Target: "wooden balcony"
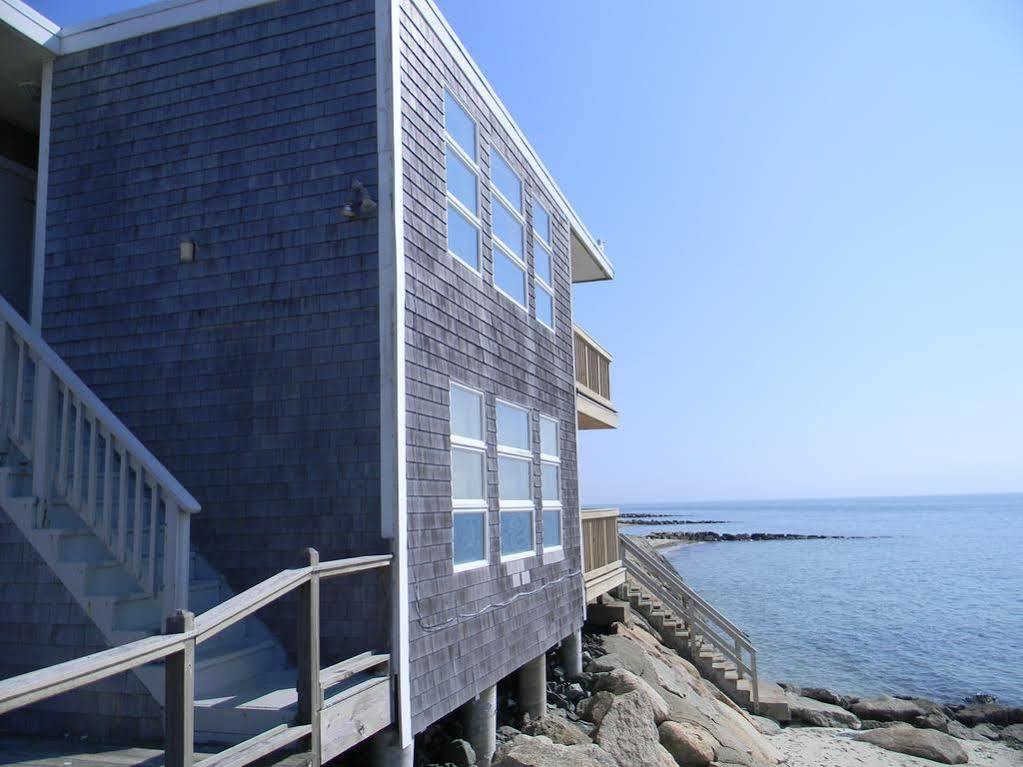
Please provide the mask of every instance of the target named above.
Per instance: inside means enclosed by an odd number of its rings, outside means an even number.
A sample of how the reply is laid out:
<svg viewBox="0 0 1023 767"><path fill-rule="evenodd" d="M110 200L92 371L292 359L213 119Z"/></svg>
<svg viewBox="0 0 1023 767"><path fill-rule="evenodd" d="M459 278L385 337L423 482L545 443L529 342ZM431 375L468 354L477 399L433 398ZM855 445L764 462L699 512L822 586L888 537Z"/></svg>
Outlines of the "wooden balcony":
<svg viewBox="0 0 1023 767"><path fill-rule="evenodd" d="M610 429L617 428L619 424L619 416L611 401L610 376L611 355L577 325L574 329L575 335L575 354L578 428L582 430L591 429Z"/></svg>
<svg viewBox="0 0 1023 767"><path fill-rule="evenodd" d="M586 509L581 511L585 585L587 603L625 582L626 574L619 552L618 521L619 510L614 508Z"/></svg>

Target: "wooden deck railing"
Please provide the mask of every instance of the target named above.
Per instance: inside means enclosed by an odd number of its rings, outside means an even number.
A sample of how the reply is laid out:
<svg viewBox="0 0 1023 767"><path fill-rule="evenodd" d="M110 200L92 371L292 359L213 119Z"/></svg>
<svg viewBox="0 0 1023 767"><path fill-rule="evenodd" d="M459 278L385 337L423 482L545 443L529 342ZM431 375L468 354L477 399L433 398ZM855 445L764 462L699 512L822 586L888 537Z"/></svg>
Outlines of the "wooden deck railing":
<svg viewBox="0 0 1023 767"><path fill-rule="evenodd" d="M584 570L584 578L588 600L607 592L624 582L625 576L619 549L618 517L619 511L615 508L603 508L601 509L585 509L581 511Z"/></svg>
<svg viewBox="0 0 1023 767"><path fill-rule="evenodd" d="M336 729L336 723L321 722L324 688L355 668L364 669L387 662L388 656L370 656L373 664L344 662L322 670L320 665L319 579L335 577L389 566L390 555L367 556L320 563L316 549L306 550L308 565L283 571L198 616L183 610L168 618L168 634L143 639L60 664L0 681L0 714L160 660L165 660L165 767L194 767L194 696L196 646L294 590L299 590L299 628L297 689L298 715L296 724L278 726L228 750L205 759L195 767L213 767L228 763L234 767L247 764L308 736L314 765L319 765L321 753L333 754L320 746L321 732Z"/></svg>
<svg viewBox="0 0 1023 767"><path fill-rule="evenodd" d="M611 400L610 373L611 355L582 330L577 325L574 329L575 339L575 356L576 378L577 384L585 388L588 394L594 395L610 407Z"/></svg>
<svg viewBox="0 0 1023 767"><path fill-rule="evenodd" d="M133 573L147 596L162 594L164 615L187 605L190 528L190 515L200 511L200 505L63 361L32 327L0 296L0 445L6 436L32 463L32 493L38 500L41 520L50 501L59 500L71 507L110 550L114 557Z"/></svg>

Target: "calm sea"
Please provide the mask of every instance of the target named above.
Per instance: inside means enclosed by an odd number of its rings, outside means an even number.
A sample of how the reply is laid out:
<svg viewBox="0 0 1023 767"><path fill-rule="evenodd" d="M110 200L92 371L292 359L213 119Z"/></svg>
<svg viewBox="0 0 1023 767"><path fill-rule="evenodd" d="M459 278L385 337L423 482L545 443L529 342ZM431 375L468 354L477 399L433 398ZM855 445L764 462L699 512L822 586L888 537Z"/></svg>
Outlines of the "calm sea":
<svg viewBox="0 0 1023 767"><path fill-rule="evenodd" d="M793 501L621 505L622 512L680 515L684 519L720 519L728 523L677 527L623 527L630 534L673 529L869 536L886 536L872 539L698 544L667 550L666 555L688 582L749 634L757 647L760 676L768 679L829 688L845 694L914 694L952 703L975 693L993 694L1006 703L1023 705L1023 495L1001 495Z"/></svg>

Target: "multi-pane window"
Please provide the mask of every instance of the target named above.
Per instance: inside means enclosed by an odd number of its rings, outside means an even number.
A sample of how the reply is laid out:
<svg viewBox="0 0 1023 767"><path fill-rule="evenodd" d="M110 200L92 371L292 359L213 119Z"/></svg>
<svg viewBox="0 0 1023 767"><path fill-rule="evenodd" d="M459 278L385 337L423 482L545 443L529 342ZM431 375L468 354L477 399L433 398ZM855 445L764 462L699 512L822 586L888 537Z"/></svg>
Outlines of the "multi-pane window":
<svg viewBox="0 0 1023 767"><path fill-rule="evenodd" d="M445 90L445 162L447 193L447 248L450 253L476 271L480 272L481 232L482 228L479 216L479 171L477 163L477 129L475 121L449 92Z"/></svg>
<svg viewBox="0 0 1023 767"><path fill-rule="evenodd" d="M535 314L538 320L550 329L554 329L553 244L552 240L551 219L549 213L540 203L534 201L532 211L533 233L532 233L536 280L535 285Z"/></svg>
<svg viewBox="0 0 1023 767"><path fill-rule="evenodd" d="M528 410L498 400L496 406L498 470L498 489L500 513L501 553L503 558L526 556L534 552L534 505L532 493L532 453L530 449L530 419Z"/></svg>
<svg viewBox="0 0 1023 767"><path fill-rule="evenodd" d="M539 424L540 440L542 519L543 545L545 549L557 548L562 545L562 515L560 466L560 429L558 420L540 415Z"/></svg>
<svg viewBox="0 0 1023 767"><path fill-rule="evenodd" d="M451 474L453 522L453 559L456 570L485 563L487 558L487 526L486 465L483 410L483 397L481 393L453 383L450 388Z"/></svg>
<svg viewBox="0 0 1023 767"><path fill-rule="evenodd" d="M527 304L527 287L525 255L522 181L502 156L497 151L491 150L492 228L494 272L494 285L524 309Z"/></svg>

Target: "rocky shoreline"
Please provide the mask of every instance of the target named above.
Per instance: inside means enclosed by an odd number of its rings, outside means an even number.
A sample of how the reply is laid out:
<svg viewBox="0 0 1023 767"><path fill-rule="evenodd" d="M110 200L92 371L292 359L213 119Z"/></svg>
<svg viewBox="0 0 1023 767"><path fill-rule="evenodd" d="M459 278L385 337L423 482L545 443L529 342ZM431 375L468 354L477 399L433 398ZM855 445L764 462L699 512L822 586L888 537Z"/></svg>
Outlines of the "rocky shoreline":
<svg viewBox="0 0 1023 767"><path fill-rule="evenodd" d="M491 763L495 767L763 767L785 764L789 767L910 767L927 763L974 764L984 767L1023 766L1023 709L1004 706L987 697L949 706L917 698L882 697L861 699L821 689L771 685L788 703L781 721L747 714L676 651L663 644L656 630L634 611L625 621L584 633L584 674L568 679L553 650L548 656L547 714L536 721L519 714L512 687L498 688L498 748ZM479 763L455 716L430 728L417 743L417 764L426 767L471 767Z"/></svg>

